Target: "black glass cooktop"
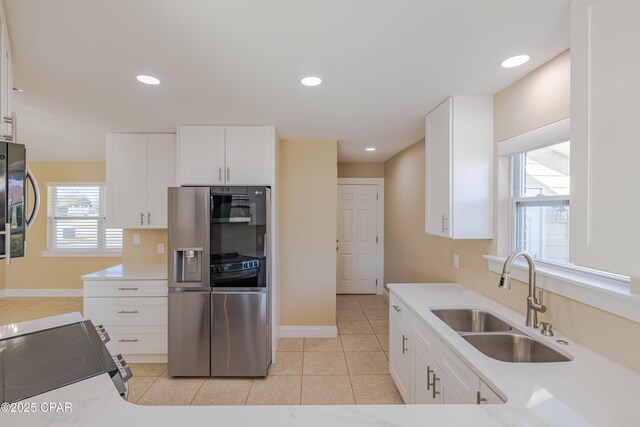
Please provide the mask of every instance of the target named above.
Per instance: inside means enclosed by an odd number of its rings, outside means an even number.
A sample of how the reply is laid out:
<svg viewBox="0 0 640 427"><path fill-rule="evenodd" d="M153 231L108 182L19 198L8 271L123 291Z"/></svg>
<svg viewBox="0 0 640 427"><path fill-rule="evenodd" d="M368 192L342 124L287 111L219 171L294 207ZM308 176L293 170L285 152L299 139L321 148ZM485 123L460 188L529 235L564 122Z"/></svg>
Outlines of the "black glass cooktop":
<svg viewBox="0 0 640 427"><path fill-rule="evenodd" d="M84 323L73 324L0 340L0 402L13 402L25 399L105 372L105 368L95 351Z"/></svg>

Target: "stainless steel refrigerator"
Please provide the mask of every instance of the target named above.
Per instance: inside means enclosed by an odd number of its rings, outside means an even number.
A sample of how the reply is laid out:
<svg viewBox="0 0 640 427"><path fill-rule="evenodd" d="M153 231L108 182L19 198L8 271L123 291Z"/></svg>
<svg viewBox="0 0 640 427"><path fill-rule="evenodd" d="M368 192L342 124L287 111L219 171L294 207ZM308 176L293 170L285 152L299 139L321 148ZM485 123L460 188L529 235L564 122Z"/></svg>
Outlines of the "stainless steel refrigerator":
<svg viewBox="0 0 640 427"><path fill-rule="evenodd" d="M266 376L271 362L270 297L270 229L269 225L270 191L269 187L169 187L169 285L168 375L173 376Z"/></svg>

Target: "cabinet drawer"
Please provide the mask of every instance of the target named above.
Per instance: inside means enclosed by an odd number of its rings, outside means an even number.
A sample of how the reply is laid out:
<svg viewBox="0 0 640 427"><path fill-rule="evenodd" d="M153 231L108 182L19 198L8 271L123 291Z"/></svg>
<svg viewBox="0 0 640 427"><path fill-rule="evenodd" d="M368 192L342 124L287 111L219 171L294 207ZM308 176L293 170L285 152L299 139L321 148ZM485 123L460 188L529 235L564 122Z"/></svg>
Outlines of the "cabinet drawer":
<svg viewBox="0 0 640 427"><path fill-rule="evenodd" d="M167 326L112 326L104 325L111 338L107 345L112 354L122 353L123 354L167 354Z"/></svg>
<svg viewBox="0 0 640 427"><path fill-rule="evenodd" d="M84 297L133 297L143 296L150 297L166 297L168 292L167 285L167 281L163 280L137 280L133 281L84 281Z"/></svg>
<svg viewBox="0 0 640 427"><path fill-rule="evenodd" d="M94 324L113 325L167 325L167 298L85 298L85 316L91 320Z"/></svg>
<svg viewBox="0 0 640 427"><path fill-rule="evenodd" d="M395 317L400 319L406 325L410 327L413 323L413 316L406 305L400 300L391 293L389 307L390 313L390 317Z"/></svg>

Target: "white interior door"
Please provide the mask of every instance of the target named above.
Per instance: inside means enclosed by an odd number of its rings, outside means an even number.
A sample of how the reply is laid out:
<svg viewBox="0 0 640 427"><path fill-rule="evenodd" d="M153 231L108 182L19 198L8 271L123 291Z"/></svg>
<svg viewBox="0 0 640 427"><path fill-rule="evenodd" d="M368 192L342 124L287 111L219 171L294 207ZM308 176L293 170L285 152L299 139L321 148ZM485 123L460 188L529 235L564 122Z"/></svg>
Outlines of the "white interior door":
<svg viewBox="0 0 640 427"><path fill-rule="evenodd" d="M338 225L337 248L337 293L376 294L377 222L377 185L338 185Z"/></svg>

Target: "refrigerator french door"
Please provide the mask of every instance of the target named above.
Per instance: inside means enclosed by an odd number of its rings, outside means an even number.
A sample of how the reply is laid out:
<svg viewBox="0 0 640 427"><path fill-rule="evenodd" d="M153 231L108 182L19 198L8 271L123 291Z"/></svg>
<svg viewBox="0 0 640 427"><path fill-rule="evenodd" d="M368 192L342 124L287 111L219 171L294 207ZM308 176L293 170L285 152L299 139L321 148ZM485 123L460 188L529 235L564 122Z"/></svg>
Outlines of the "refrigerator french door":
<svg viewBox="0 0 640 427"><path fill-rule="evenodd" d="M269 214L270 190L266 187L183 187L169 189L169 247L170 264L169 297L169 376L266 376L271 362L269 284ZM208 360L207 367L202 360Z"/></svg>

